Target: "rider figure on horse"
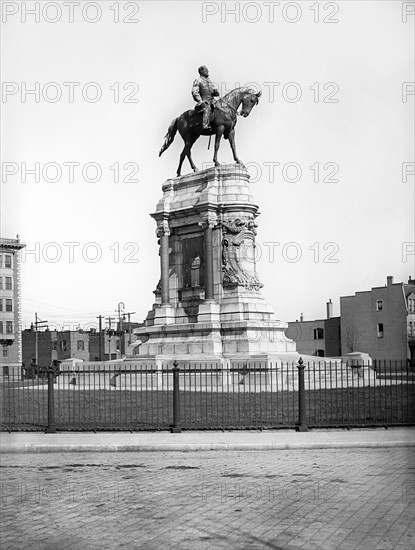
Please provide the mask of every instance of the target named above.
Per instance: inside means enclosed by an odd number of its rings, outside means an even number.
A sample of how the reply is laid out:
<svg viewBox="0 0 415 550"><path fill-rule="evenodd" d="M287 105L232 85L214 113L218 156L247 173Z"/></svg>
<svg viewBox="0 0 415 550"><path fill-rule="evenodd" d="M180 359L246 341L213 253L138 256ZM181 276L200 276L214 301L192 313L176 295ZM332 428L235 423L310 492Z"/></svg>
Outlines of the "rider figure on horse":
<svg viewBox="0 0 415 550"><path fill-rule="evenodd" d="M203 111L203 119L202 124L204 130L210 130L210 116L214 101L214 97L219 96L219 91L217 87L209 78L209 71L205 65L199 67L198 71L200 76L194 82L192 88L192 96L197 103L195 109L198 112Z"/></svg>

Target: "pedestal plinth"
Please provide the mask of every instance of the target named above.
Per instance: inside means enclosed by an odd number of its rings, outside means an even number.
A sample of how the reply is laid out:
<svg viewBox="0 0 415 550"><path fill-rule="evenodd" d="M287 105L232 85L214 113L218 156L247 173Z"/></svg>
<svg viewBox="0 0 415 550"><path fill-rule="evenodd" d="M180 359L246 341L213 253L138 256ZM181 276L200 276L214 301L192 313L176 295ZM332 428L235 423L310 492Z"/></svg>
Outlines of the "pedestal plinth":
<svg viewBox="0 0 415 550"><path fill-rule="evenodd" d="M224 165L168 180L163 186L163 194L152 216L156 221L160 247L160 281L155 292L156 300L145 321L145 326L135 333L143 343L135 349L138 357L176 357L189 360L202 357L217 360L263 358L290 354L290 361L296 352L295 343L285 337L284 330L287 325L277 320L273 311L261 294L262 285L256 272L255 243L258 209L249 190L249 174L244 167L237 165Z"/></svg>

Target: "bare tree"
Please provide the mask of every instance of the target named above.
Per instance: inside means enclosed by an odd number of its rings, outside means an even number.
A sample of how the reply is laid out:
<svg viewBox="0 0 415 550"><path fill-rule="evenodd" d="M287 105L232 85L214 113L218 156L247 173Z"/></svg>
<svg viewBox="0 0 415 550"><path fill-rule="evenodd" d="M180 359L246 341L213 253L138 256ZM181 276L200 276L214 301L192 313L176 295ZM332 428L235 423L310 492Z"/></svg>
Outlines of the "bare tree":
<svg viewBox="0 0 415 550"><path fill-rule="evenodd" d="M345 328L345 343L348 354L357 351L359 338L358 337L358 332L354 324L348 324Z"/></svg>

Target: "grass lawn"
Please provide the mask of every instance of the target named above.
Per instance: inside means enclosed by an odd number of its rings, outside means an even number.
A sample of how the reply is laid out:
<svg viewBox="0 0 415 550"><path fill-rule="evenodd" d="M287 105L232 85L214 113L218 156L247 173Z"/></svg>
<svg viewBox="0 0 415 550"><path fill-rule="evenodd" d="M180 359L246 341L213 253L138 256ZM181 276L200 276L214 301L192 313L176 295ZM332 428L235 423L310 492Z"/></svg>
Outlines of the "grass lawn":
<svg viewBox="0 0 415 550"><path fill-rule="evenodd" d="M161 391L62 390L55 391L55 416L56 428L62 430L143 430L166 429L172 424L173 392ZM225 393L180 391L181 424L183 428L196 429L222 428L226 429L251 428L293 428L298 420L298 392ZM414 387L411 383L392 386L306 391L305 398L308 426L315 427L393 425L415 425L414 400ZM1 408L1 429L6 430L43 430L47 425L47 392L37 380L14 387L4 384L0 386Z"/></svg>

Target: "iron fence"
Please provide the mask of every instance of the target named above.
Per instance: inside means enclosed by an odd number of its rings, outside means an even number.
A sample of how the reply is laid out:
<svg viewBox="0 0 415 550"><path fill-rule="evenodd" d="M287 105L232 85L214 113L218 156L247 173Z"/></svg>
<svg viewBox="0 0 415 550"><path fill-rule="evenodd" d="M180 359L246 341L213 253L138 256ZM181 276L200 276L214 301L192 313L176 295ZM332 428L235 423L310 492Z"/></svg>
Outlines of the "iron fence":
<svg viewBox="0 0 415 550"><path fill-rule="evenodd" d="M138 363L125 361L117 363L82 364L66 369L44 368L28 380L19 373L11 373L0 382L1 409L1 429L6 431L23 430L59 431L80 430L90 431L105 430L169 430L178 432L184 429L247 429L296 428L300 430L321 427L354 427L415 425L414 392L415 368L406 362L376 362L372 365L360 364L350 366L341 361L300 364L244 361L223 363L217 362L183 362L172 364Z"/></svg>

